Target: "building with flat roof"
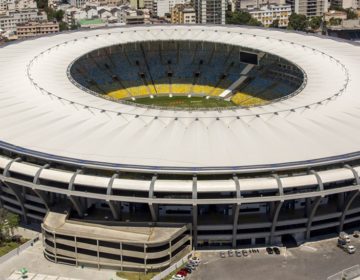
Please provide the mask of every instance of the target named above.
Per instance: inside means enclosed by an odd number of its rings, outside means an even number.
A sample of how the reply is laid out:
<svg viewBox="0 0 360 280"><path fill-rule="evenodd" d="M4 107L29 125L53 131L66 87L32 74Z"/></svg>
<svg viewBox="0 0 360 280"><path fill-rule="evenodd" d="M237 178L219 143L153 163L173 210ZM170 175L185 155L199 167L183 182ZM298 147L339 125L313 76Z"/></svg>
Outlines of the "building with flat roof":
<svg viewBox="0 0 360 280"><path fill-rule="evenodd" d="M0 19L0 29L2 29L6 31L16 31L16 27L17 25L26 23L30 21L45 21L47 20L47 16L44 12L40 12L36 9L37 10L25 10L17 12L7 12L5 16L1 16Z"/></svg>
<svg viewBox="0 0 360 280"><path fill-rule="evenodd" d="M278 21L278 26L281 27L286 27L288 26L289 18L292 12L291 11L291 6L289 5L264 5L259 8L254 7L250 7L246 10L251 14L251 16L261 22L263 26L268 27L276 20Z"/></svg>
<svg viewBox="0 0 360 280"><path fill-rule="evenodd" d="M189 4L176 4L173 8L171 14L171 23L178 24L195 24L196 22L196 15L195 10L193 6Z"/></svg>
<svg viewBox="0 0 360 280"><path fill-rule="evenodd" d="M248 8L255 7L259 8L260 6L272 4L277 5L281 5L285 4L285 0L272 0L270 1L266 0L234 0L235 10L247 9Z"/></svg>
<svg viewBox="0 0 360 280"><path fill-rule="evenodd" d="M196 15L197 23L202 24L225 24L225 15L227 7L227 1L225 0L193 0L193 4L195 9Z"/></svg>
<svg viewBox="0 0 360 280"><path fill-rule="evenodd" d="M17 34L18 38L22 38L31 37L47 34L51 34L59 32L59 23L55 22L44 21L42 22L30 22L17 25Z"/></svg>
<svg viewBox="0 0 360 280"><path fill-rule="evenodd" d="M17 11L28 10L37 9L37 5L35 1L33 0L1 0L0 3L0 14L2 14L8 11L12 11L13 12Z"/></svg>
<svg viewBox="0 0 360 280"><path fill-rule="evenodd" d="M308 17L319 16L323 16L324 13L327 12L328 6L328 1L326 0L286 0L287 4L291 5L292 11L293 12L295 13L304 15Z"/></svg>

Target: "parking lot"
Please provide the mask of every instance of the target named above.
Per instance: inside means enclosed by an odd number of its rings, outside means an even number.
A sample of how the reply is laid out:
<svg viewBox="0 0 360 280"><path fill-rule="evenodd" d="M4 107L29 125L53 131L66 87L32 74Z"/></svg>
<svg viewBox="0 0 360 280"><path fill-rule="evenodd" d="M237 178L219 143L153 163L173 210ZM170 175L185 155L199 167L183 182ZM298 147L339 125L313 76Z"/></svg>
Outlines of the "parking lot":
<svg viewBox="0 0 360 280"><path fill-rule="evenodd" d="M348 254L337 246L337 239L333 239L311 243L307 243L299 247L290 249L280 248L280 254L268 254L265 248L259 248L258 252L250 249L245 250L241 250L241 256L237 256L234 251L233 255L229 256L228 251L224 249L225 257L220 255L220 251L202 252L200 254L202 261L201 265L192 273L189 279L193 280L216 279L264 279L299 280L310 279L315 280L319 279L323 280L332 275L342 270L358 264L360 264L360 238L351 237L351 244L355 246L358 250L353 254Z"/></svg>

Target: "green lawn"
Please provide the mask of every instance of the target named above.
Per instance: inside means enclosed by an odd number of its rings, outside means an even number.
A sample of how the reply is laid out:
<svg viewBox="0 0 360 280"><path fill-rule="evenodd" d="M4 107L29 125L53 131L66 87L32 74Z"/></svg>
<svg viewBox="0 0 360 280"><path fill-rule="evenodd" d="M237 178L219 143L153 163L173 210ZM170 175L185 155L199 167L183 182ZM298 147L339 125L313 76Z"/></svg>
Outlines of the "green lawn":
<svg viewBox="0 0 360 280"><path fill-rule="evenodd" d="M156 272L150 272L146 274L145 274L142 272L128 272L122 271L124 272L117 272L117 276L128 280L149 280L153 278L156 274L159 274Z"/></svg>
<svg viewBox="0 0 360 280"><path fill-rule="evenodd" d="M190 98L186 96L175 96L171 97L165 96L156 96L153 98L147 97L139 98L132 102L145 105L153 105L162 107L179 108L210 108L223 107L236 106L232 102L221 99L211 98L207 99L204 97L195 96Z"/></svg>
<svg viewBox="0 0 360 280"><path fill-rule="evenodd" d="M0 257L4 255L13 250L21 245L26 241L23 242L23 243L11 242L7 242L2 245L0 245Z"/></svg>

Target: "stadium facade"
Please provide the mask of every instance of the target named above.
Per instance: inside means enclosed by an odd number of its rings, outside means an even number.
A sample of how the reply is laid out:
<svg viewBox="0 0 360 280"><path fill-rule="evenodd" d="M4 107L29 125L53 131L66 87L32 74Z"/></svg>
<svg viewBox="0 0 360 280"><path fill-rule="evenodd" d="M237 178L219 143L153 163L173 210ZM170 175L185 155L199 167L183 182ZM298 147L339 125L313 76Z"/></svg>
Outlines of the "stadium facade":
<svg viewBox="0 0 360 280"><path fill-rule="evenodd" d="M192 248L235 247L254 245L298 243L359 226L360 217L359 174L360 168L359 89L360 65L359 46L348 42L298 33L245 27L207 26L139 26L74 32L13 43L0 48L0 155L1 206L20 215L26 222L41 221L45 256L52 261L114 268L155 270L168 266ZM155 98L160 93L158 84L169 85L168 95L183 93L193 95L192 89L203 78L219 97L235 94L240 82L251 98L266 99L265 103L248 103L222 108L183 109L141 105L132 102L143 95ZM142 91L126 90L117 101L106 96L115 89L109 87L116 82L125 89L142 86ZM197 71L177 76L185 60L183 51L192 57L187 66L195 64ZM218 90L220 82L231 77L234 72L217 69L235 69L241 79L231 81L228 87ZM186 92L171 92L176 88L180 91L182 80L196 79ZM275 94L279 83L284 91L283 99ZM148 55L153 45L158 51L158 58ZM216 46L232 59L221 59L221 53L215 51ZM136 45L141 51L130 55L122 50L134 50ZM232 56L229 51L235 47L236 54L245 51L246 55ZM127 71L117 65L117 56L126 67ZM166 81L160 83L161 77L154 77L160 70ZM219 72L213 79L206 79L214 70ZM211 97L208 91L204 90L202 96ZM258 56L255 64L250 54Z"/></svg>

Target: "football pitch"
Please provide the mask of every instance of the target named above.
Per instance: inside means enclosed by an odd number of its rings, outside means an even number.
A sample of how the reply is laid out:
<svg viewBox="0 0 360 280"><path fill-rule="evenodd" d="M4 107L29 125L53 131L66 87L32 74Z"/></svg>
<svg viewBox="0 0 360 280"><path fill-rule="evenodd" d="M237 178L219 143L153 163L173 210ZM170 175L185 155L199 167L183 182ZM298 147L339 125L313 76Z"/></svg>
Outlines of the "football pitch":
<svg viewBox="0 0 360 280"><path fill-rule="evenodd" d="M152 105L160 107L177 108L191 108L195 109L202 108L208 108L227 107L236 106L232 102L221 99L215 98L208 98L196 96L191 97L185 96L175 96L171 97L167 96L154 96L153 98L147 97L137 99L132 102L139 104L146 105Z"/></svg>

